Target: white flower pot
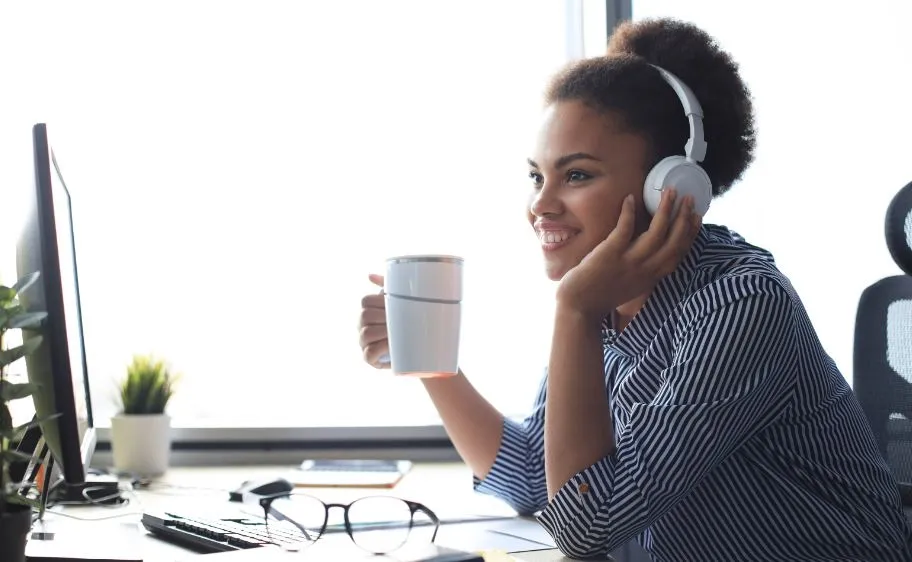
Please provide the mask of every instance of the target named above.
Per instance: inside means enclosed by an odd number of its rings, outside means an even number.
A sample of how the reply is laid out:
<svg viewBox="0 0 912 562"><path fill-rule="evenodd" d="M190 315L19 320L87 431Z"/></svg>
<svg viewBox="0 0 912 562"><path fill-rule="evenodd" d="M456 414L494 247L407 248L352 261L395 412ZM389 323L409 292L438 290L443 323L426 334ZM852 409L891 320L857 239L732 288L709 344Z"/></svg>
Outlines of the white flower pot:
<svg viewBox="0 0 912 562"><path fill-rule="evenodd" d="M170 453L170 417L166 414L125 415L119 414L111 419L111 440L115 470L142 476L153 476L163 474L168 469Z"/></svg>

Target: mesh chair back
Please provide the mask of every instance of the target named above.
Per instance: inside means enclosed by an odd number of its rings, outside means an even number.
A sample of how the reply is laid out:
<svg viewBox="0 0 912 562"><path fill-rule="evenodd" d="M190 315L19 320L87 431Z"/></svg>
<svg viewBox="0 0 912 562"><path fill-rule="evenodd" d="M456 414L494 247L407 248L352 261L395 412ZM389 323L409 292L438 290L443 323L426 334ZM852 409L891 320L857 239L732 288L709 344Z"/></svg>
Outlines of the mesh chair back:
<svg viewBox="0 0 912 562"><path fill-rule="evenodd" d="M888 248L893 259L905 274L882 279L867 288L861 295L856 316L854 350L854 390L872 428L881 451L893 471L902 489L905 503L912 506L912 182L899 191L888 207L885 223L885 234Z"/></svg>

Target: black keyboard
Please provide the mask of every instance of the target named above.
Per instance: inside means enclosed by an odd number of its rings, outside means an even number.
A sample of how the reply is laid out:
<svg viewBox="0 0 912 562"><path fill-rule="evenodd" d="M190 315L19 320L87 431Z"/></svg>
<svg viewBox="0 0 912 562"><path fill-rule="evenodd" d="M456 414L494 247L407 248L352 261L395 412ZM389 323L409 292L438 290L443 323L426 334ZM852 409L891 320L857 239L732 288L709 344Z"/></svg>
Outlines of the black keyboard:
<svg viewBox="0 0 912 562"><path fill-rule="evenodd" d="M174 542L203 553L211 553L253 548L271 544L290 545L300 542L300 532L290 530L280 522L270 523L268 534L263 518L245 517L241 514L234 514L230 517L220 518L166 512L154 513L143 513L142 523L150 532L170 542Z"/></svg>

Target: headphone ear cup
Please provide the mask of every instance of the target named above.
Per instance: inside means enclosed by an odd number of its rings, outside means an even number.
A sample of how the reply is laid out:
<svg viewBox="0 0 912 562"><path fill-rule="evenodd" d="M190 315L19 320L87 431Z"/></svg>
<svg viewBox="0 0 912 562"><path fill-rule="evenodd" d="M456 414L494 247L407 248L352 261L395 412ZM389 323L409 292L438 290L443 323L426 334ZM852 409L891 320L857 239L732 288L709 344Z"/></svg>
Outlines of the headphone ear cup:
<svg viewBox="0 0 912 562"><path fill-rule="evenodd" d="M648 213L652 216L657 212L661 199L662 194L665 188L670 186L665 180L671 170L685 158L679 156L671 156L663 159L654 166L647 175L644 185L643 199Z"/></svg>
<svg viewBox="0 0 912 562"><path fill-rule="evenodd" d="M645 180L643 198L646 208L650 215L654 215L658 209L664 189L672 187L676 190L679 202L686 194L694 197L694 211L702 216L708 211L712 197L712 187L710 179L704 170L697 164L681 156L671 156L662 160L651 169Z"/></svg>

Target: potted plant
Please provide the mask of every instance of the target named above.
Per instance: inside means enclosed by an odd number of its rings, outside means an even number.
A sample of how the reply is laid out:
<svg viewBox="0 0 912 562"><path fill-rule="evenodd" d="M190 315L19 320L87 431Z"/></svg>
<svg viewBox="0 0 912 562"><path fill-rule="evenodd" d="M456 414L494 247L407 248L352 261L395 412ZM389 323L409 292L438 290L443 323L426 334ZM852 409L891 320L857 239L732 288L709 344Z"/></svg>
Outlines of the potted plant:
<svg viewBox="0 0 912 562"><path fill-rule="evenodd" d="M150 355L136 355L127 369L126 375L119 384L120 412L111 419L112 445L115 469L120 472L143 476L152 476L164 473L169 465L170 447L170 418L164 411L174 393L177 377L163 361Z"/></svg>
<svg viewBox="0 0 912 562"><path fill-rule="evenodd" d="M20 493L23 487L23 482L14 481L11 475L11 464L18 461L29 461L31 457L14 449L15 445L33 423L14 427L9 402L31 396L34 386L26 382L16 383L10 381L7 369L10 364L30 354L41 344L41 336L36 336L28 339L21 345L6 350L5 336L11 330L36 328L47 315L42 312L26 312L18 301L18 295L29 287L39 277L37 272L22 279L12 287L0 286L0 561L20 562L25 560L25 547L32 520L32 507L37 507L36 502Z"/></svg>

